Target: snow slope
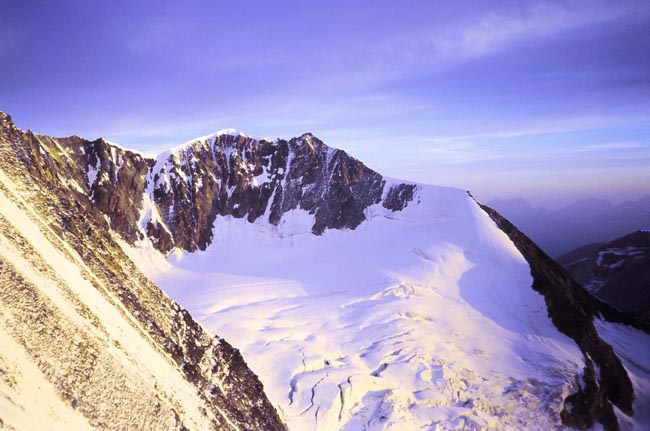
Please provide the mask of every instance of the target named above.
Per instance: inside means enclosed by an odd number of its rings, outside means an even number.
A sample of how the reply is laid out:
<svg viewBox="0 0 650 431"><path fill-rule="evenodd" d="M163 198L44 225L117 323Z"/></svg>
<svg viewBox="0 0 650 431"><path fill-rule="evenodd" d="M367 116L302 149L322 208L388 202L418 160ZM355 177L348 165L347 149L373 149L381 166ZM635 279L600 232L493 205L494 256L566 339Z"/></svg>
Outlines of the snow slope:
<svg viewBox="0 0 650 431"><path fill-rule="evenodd" d="M558 331L548 317L543 297L533 290L529 265L509 239L464 191L450 188L419 186L416 199L398 213L375 205L366 210L367 221L354 230L328 230L318 237L310 233L314 217L299 209L289 212L277 227L260 221L252 224L240 219L220 217L215 224L213 242L205 252L188 253L176 250L166 260L146 242L122 247L146 274L211 330L220 333L242 352L291 430L537 429L541 430L564 429L559 420L563 399L575 390L584 365L583 355L573 341Z"/></svg>

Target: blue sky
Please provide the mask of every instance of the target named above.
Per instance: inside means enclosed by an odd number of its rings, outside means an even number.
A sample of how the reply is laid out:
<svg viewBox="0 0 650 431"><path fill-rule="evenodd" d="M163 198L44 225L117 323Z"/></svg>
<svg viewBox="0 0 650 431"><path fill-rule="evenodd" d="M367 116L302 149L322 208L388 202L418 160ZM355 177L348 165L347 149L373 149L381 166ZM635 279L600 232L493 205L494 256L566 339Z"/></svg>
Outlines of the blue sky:
<svg viewBox="0 0 650 431"><path fill-rule="evenodd" d="M292 137L309 130L331 145L345 149L382 174L426 183L447 185L469 189L482 200L522 196L537 204L555 206L575 198L594 196L620 201L650 193L650 1L465 2L411 1L154 1L0 1L0 110L10 113L19 127L57 136L75 134L90 138L101 137L150 153L231 126L257 137Z"/></svg>

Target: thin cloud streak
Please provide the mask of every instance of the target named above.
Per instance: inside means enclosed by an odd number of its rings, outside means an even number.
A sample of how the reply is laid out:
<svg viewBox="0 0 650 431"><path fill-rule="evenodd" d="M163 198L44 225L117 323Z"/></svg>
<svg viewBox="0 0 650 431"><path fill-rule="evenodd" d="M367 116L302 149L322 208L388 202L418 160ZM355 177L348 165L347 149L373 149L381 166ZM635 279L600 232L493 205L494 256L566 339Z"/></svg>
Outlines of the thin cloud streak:
<svg viewBox="0 0 650 431"><path fill-rule="evenodd" d="M530 3L524 5L525 9L516 13L486 13L461 27L447 30L441 34L433 35L430 42L434 49L440 61L453 61L464 60L491 55L507 50L513 45L520 44L535 38L551 38L568 31L595 24L616 19L625 13L629 13L629 9L613 3L593 2L589 9L571 7L571 2L562 5L544 3L540 4Z"/></svg>

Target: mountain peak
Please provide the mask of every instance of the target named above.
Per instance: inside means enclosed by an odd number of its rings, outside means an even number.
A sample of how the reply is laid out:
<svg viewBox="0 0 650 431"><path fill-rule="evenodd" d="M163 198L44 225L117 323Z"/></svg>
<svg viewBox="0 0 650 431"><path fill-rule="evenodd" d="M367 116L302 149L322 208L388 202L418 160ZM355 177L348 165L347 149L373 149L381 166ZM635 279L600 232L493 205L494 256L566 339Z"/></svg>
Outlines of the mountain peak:
<svg viewBox="0 0 650 431"><path fill-rule="evenodd" d="M143 223L143 235L150 238L158 249L165 254L175 247L191 251L206 248L211 242L213 226L217 223L217 216L245 217L251 224L259 219L277 230L287 212L302 211L305 220L311 220L311 233L319 235L328 229L354 229L367 218L366 209L383 201L384 208L393 211L402 210L414 197L415 185L393 185L384 193L385 180L376 172L342 151L332 149L309 132L288 140L278 139L274 141L258 140L227 129L227 131L195 139L158 156L145 179L151 202L158 207Z"/></svg>
<svg viewBox="0 0 650 431"><path fill-rule="evenodd" d="M153 157L149 157L123 148L100 138L96 140L47 138L55 152L64 152L65 169L74 167L76 190L87 194L107 217L111 228L130 244L144 239L164 255L176 248L187 251L203 250L212 243L213 229L224 218L246 219L250 223L262 223L270 233L293 235L298 232L320 235L329 229L354 229L370 217L369 207L378 205L376 210L391 213L403 210L416 197L417 185L386 180L380 175L343 151L331 148L310 133L289 139L258 140L232 129L225 129L213 134L191 140ZM298 214L303 222L299 225L283 222Z"/></svg>
<svg viewBox="0 0 650 431"><path fill-rule="evenodd" d="M16 128L10 115L0 111L0 126L5 127L12 127Z"/></svg>
<svg viewBox="0 0 650 431"><path fill-rule="evenodd" d="M213 134L212 136L230 135L231 136L244 136L246 135L242 132L241 132L234 128L225 128L227 129L222 129Z"/></svg>

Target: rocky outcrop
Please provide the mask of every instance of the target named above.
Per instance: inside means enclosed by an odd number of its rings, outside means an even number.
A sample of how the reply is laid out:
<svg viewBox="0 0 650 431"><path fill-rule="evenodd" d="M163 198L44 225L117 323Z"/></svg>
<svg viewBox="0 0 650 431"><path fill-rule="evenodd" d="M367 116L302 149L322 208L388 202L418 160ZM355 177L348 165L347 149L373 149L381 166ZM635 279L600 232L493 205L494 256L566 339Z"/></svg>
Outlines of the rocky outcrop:
<svg viewBox="0 0 650 431"><path fill-rule="evenodd" d="M597 422L602 423L606 430L618 430L619 426L613 408L615 406L628 415L632 415L634 394L632 384L628 375L620 360L609 345L600 337L593 323L593 319L602 317L610 321L631 325L635 323L613 308L593 297L569 276L567 272L505 218L489 207L481 205L502 231L504 231L530 264L534 289L544 296L549 316L556 327L562 332L574 340L583 352L586 365L579 391L567 398L561 416L566 425L579 429L591 428Z"/></svg>
<svg viewBox="0 0 650 431"><path fill-rule="evenodd" d="M79 149L82 154L80 158L81 165L86 167L86 173L90 195L100 211L108 216L111 228L121 234L127 241L131 242L138 238L139 234L138 224L145 186L144 178L153 161L138 154L115 146L101 139L90 142L85 141ZM76 156L78 150L73 146L68 146Z"/></svg>
<svg viewBox="0 0 650 431"><path fill-rule="evenodd" d="M382 203L383 207L392 211L400 211L404 209L408 203L414 199L417 187L416 185L403 183L401 184L393 185L389 190L386 197Z"/></svg>
<svg viewBox="0 0 650 431"><path fill-rule="evenodd" d="M145 175L153 161L137 154L119 149L101 140L91 142L77 137L55 139L16 129L8 115L0 114L0 242L4 247L0 253L0 316L3 322L2 336L11 338L70 410L96 429L145 429L284 430L285 426L266 397L261 382L248 367L239 352L224 340L208 333L184 310L141 274L115 241L113 232L118 231L125 238L135 239L144 196ZM0 353L0 363L4 368L9 362L4 353Z"/></svg>

